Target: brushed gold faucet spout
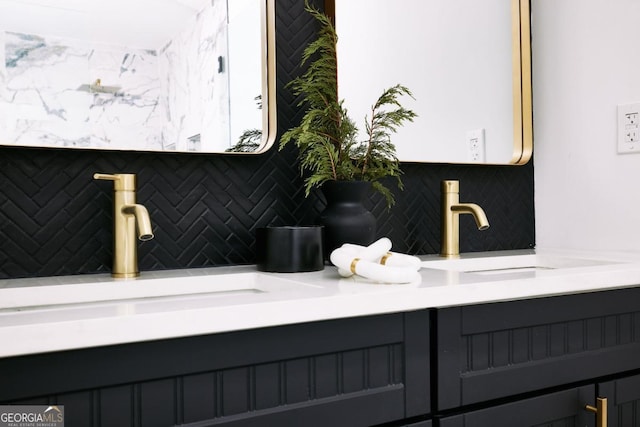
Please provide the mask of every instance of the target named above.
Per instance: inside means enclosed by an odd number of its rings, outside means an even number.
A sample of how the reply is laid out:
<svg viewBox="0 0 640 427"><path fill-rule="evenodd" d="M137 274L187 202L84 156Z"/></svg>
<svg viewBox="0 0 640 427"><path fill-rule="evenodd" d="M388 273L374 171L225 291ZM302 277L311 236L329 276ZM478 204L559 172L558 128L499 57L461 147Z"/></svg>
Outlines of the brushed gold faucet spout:
<svg viewBox="0 0 640 427"><path fill-rule="evenodd" d="M142 205L136 203L136 174L103 174L95 173L93 179L109 180L114 181L114 245L112 276L118 278L130 278L139 276L137 253L136 234L139 240L144 241L154 238L148 210Z"/></svg>
<svg viewBox="0 0 640 427"><path fill-rule="evenodd" d="M143 205L137 204L129 205L122 206L121 210L123 214L128 215L133 215L136 221L138 234L138 239L141 241L147 241L153 239L154 235L153 235L151 223L148 211Z"/></svg>
<svg viewBox="0 0 640 427"><path fill-rule="evenodd" d="M447 180L442 182L442 229L441 256L453 258L459 256L459 214L470 214L474 217L477 226L479 230L486 230L489 226L489 222L483 209L478 205L474 203L459 203L459 181Z"/></svg>
<svg viewBox="0 0 640 427"><path fill-rule="evenodd" d="M485 213L483 209L479 205L472 203L461 203L451 206L451 211L460 214L469 214L473 215L477 226L479 230L485 230L489 228L489 223Z"/></svg>

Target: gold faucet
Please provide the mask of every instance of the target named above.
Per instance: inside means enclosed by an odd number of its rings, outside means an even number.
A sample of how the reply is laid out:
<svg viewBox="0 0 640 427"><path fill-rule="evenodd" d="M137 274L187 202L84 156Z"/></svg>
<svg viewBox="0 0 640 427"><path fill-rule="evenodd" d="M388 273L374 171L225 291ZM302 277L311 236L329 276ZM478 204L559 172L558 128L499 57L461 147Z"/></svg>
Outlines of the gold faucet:
<svg viewBox="0 0 640 427"><path fill-rule="evenodd" d="M142 241L150 240L154 237L148 212L144 206L136 203L136 174L109 174L95 173L93 178L99 180L109 180L114 181L114 256L112 276L116 278L130 278L139 276L137 253L137 248L135 237L137 223L138 238Z"/></svg>
<svg viewBox="0 0 640 427"><path fill-rule="evenodd" d="M442 201L442 233L441 256L452 258L459 256L459 214L470 214L474 216L478 229L484 230L490 227L485 212L479 205L471 203L459 203L459 181L455 180L446 180L441 183Z"/></svg>

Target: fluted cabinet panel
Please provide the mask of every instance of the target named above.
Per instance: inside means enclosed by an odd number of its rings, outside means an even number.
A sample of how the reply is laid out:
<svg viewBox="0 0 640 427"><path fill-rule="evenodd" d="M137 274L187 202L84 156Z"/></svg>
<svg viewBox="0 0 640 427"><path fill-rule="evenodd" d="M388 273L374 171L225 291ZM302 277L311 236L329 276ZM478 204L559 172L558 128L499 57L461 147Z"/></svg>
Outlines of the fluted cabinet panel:
<svg viewBox="0 0 640 427"><path fill-rule="evenodd" d="M214 425L239 426L324 426L364 427L418 416L424 418L430 413L429 334L429 317L425 310L410 313L352 318L210 335L0 359L0 404L64 405L67 425L87 427L156 427L180 425L195 427Z"/></svg>
<svg viewBox="0 0 640 427"><path fill-rule="evenodd" d="M255 365L200 374L72 393L54 395L41 399L40 404L59 404L68 408L68 417L75 425L108 427L139 426L154 427L195 423L207 420L211 423L223 422L243 414L267 414L269 410L281 409L293 405L323 404L337 398L356 398L376 391L383 392L392 391L394 384L400 393L404 379L387 377L377 385L369 385L372 381L369 373L365 373L361 364L369 350L360 350L349 357L341 353L330 355L344 363L336 364L330 372L323 372L329 378L316 378L314 358L296 359L275 364ZM315 383L316 379L329 380L341 385L329 395L320 397L311 382ZM386 353L402 349L399 344L395 349L385 348ZM400 365L402 361L400 355L396 354L396 363ZM361 373L358 384L352 381ZM394 371L383 365L390 372ZM345 377L352 374L351 379Z"/></svg>
<svg viewBox="0 0 640 427"><path fill-rule="evenodd" d="M528 327L495 331L466 335L462 337L465 350L465 362L462 372L467 373L502 367L512 367L533 362L537 360L550 360L584 352L616 347L640 342L640 311L610 316L547 324Z"/></svg>
<svg viewBox="0 0 640 427"><path fill-rule="evenodd" d="M263 155L250 156L94 151L1 147L0 155L0 278L10 278L105 272L111 269L112 247L112 191L109 183L92 181L93 172L125 172L138 174L138 200L149 208L156 238L140 244L139 254L141 271L253 263L255 259L254 233L257 226L313 224L325 204L318 191L305 198L293 146L279 152L276 146ZM397 193L397 204L388 212L380 196L371 196L368 203L378 220L378 235L391 237L395 250L417 254L438 253L440 239L439 182L444 179L460 179L462 200L476 202L485 208L492 226L488 231L478 232L469 218L461 218L461 250L470 251L527 248L534 245L533 164L517 167L489 166L467 166L403 163L405 190ZM284 85L300 73L299 62L303 48L315 36L316 24L304 11L304 0L276 0L278 134L299 122L304 112L297 104L299 100Z"/></svg>
<svg viewBox="0 0 640 427"><path fill-rule="evenodd" d="M440 389L439 398L441 408L449 408L497 399L510 395L529 392L637 369L640 355L640 288L616 290L555 297L438 309L438 339Z"/></svg>

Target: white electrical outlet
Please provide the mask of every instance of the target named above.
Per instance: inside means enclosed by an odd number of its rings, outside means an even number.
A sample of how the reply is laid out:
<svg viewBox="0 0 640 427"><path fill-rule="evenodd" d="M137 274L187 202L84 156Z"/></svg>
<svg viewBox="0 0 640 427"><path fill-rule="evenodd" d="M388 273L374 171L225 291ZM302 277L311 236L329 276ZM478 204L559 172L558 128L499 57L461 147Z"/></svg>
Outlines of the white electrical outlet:
<svg viewBox="0 0 640 427"><path fill-rule="evenodd" d="M640 153L640 103L630 104L618 105L617 110L618 119L617 134L617 152L622 154L629 153Z"/></svg>
<svg viewBox="0 0 640 427"><path fill-rule="evenodd" d="M484 162L486 158L485 151L485 133L483 128L479 129L473 130L467 132L466 135L468 157L468 161L476 163L479 162Z"/></svg>

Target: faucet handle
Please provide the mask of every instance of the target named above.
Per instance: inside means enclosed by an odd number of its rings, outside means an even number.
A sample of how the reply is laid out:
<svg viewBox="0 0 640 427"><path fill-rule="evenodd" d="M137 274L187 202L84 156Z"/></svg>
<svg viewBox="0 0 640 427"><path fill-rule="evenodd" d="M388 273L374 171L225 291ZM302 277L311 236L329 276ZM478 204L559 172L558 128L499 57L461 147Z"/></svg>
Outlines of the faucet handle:
<svg viewBox="0 0 640 427"><path fill-rule="evenodd" d="M441 189L442 193L459 193L459 181L457 180L445 180L441 182Z"/></svg>
<svg viewBox="0 0 640 427"><path fill-rule="evenodd" d="M114 191L135 191L136 187L136 174L113 174L95 173L92 177L96 180L107 180L114 181Z"/></svg>

